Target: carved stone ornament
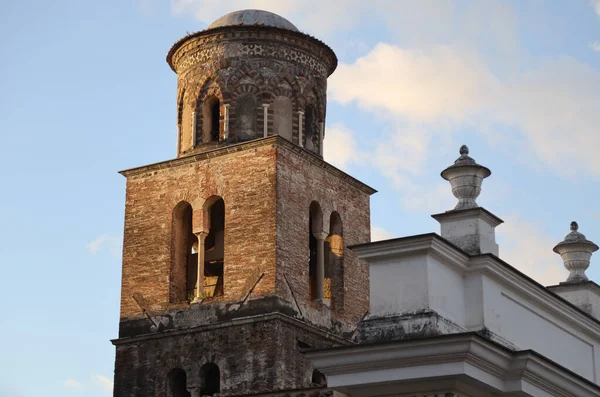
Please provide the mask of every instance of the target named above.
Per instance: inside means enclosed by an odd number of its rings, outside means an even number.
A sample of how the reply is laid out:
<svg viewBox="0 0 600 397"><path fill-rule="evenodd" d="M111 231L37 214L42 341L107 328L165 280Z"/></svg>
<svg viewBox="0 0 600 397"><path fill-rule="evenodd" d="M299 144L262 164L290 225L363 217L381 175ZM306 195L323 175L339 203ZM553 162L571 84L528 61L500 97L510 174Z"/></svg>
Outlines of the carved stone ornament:
<svg viewBox="0 0 600 397"><path fill-rule="evenodd" d="M592 253L600 249L596 244L586 239L585 235L579 232L577 222L573 221L570 226L571 231L565 238L565 239L554 247L553 251L561 256L563 260L565 268L570 272L566 282L569 283L580 283L589 281L584 271L589 267Z"/></svg>
<svg viewBox="0 0 600 397"><path fill-rule="evenodd" d="M476 163L474 159L469 156L469 148L464 144L460 149L460 157L450 166L441 173L442 178L448 180L451 186L453 195L459 200L454 210L459 210L477 208L476 198L480 195L482 183L483 179L491 175L491 171L487 168Z"/></svg>

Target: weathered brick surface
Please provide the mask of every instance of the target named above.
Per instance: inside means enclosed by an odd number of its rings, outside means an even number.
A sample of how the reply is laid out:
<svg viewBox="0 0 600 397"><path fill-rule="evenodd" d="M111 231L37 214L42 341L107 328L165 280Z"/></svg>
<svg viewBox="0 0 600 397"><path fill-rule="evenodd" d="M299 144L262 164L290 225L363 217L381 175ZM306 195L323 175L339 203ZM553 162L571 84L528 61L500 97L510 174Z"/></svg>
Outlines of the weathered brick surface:
<svg viewBox="0 0 600 397"><path fill-rule="evenodd" d="M266 274L254 292L254 297L273 292L275 283L275 188L276 184L275 167L275 148L268 144L248 147L243 151L228 153L227 149L221 150L220 156L202 158L194 161L175 160L150 169L142 168L127 172L127 185L124 236L121 311L121 319L142 316L142 310L131 296L140 292L153 311L167 310L171 305L169 296L170 274L172 259L171 227L173 210L180 201L185 200L191 204L194 212L194 229L202 227L202 207L206 199L214 195L222 196L225 203L225 239L224 300L237 300L245 294L261 273Z"/></svg>
<svg viewBox="0 0 600 397"><path fill-rule="evenodd" d="M373 190L321 160L319 130L325 119L327 78L335 68L338 60L328 46L302 33L260 26L235 26L210 30L187 36L172 47L167 60L178 75L177 101L179 138L177 159L122 172L127 177L120 328L116 344L115 397L166 396L167 374L178 367L187 373L187 388L200 387L200 366L214 362L221 371L221 395L284 393L300 397L321 397L332 393L311 383L313 368L300 350L347 344L355 335L355 326L368 309L369 280L367 267L346 246L370 241L369 197ZM180 222L179 234L173 233L173 209L182 201L191 204L193 232L208 231L204 207L217 196L225 202L223 296L208 299L199 304L189 304L182 299L185 270L175 270L174 240L180 240L179 257L187 256L194 238L188 233L189 218ZM315 200L323 212L322 232L329 232L332 213L338 214L342 224L330 241L343 259L328 262L326 277L330 277L331 305L313 302L309 294L309 205ZM215 97L221 104L218 142L202 131L209 106ZM267 138L263 138L263 104L269 104ZM229 108L228 134L225 138L225 105ZM308 126L315 132L311 141L306 138ZM243 299L263 274L248 300ZM302 116L298 112L310 110L314 117ZM299 127L302 120L304 137L300 142ZM275 135L279 132L290 134L287 139ZM196 142L192 142L194 122L196 126ZM275 112L280 128L275 132Z"/></svg>
<svg viewBox="0 0 600 397"><path fill-rule="evenodd" d="M204 327L177 334L165 333L132 341L123 340L117 344L114 395L118 397L151 396L166 397L167 376L170 370L177 367L186 371L188 387L200 386L200 369L207 361L218 365L221 375L221 395L243 395L315 387L311 382L313 369L309 361L301 351L307 347L322 348L339 345L340 341L318 332L313 329L276 318L210 327Z"/></svg>
<svg viewBox="0 0 600 397"><path fill-rule="evenodd" d="M307 152L290 145L280 145L277 152L277 287L279 295L286 297L291 295L285 282L284 274L292 285L296 298L315 322L326 321L324 316L342 319L352 325L361 319L368 309L369 289L369 278L368 265L357 258L351 250L344 249L343 269L337 269L336 274L343 275L343 295L332 288L332 311L311 303L309 298L308 269L309 208L312 201L319 203L323 214L323 231L329 233L330 228L329 224L331 213L335 211L340 215L342 221L344 246L362 243L370 241L370 189L363 185L348 182L351 178L316 158ZM334 278L331 283L340 282Z"/></svg>

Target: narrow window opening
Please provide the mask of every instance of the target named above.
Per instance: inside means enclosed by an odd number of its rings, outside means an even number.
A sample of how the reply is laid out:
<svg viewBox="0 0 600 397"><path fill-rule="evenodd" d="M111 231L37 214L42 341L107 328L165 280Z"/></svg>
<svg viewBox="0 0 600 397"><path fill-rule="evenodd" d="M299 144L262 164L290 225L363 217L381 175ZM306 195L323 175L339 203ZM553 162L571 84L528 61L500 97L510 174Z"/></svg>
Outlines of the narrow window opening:
<svg viewBox="0 0 600 397"><path fill-rule="evenodd" d="M344 257L344 246L342 220L338 212L334 211L330 217L330 227L329 234L326 240L325 247L326 256L325 269L325 300L329 301L331 307L339 311L343 310L344 292L344 266L343 261Z"/></svg>
<svg viewBox="0 0 600 397"><path fill-rule="evenodd" d="M211 396L220 393L220 371L217 365L213 363L208 363L203 365L201 369L201 394Z"/></svg>
<svg viewBox="0 0 600 397"><path fill-rule="evenodd" d="M212 114L211 121L211 140L214 141L219 141L219 136L220 114L220 103L217 101L212 104L211 113Z"/></svg>
<svg viewBox="0 0 600 397"><path fill-rule="evenodd" d="M314 123L314 111L312 107L307 107L305 111L305 131L306 129L305 138L305 148L312 151L314 147L313 143L314 131L315 130Z"/></svg>
<svg viewBox="0 0 600 397"><path fill-rule="evenodd" d="M168 397L191 397L190 393L187 389L187 380L186 373L181 369L177 368L170 371L168 375L168 385L167 389L168 393Z"/></svg>
<svg viewBox="0 0 600 397"><path fill-rule="evenodd" d="M209 220L209 232L205 240L204 289L205 293L209 296L221 296L224 292L223 278L224 270L224 242L225 220L225 205L223 199L219 198L208 208L207 213Z"/></svg>
<svg viewBox="0 0 600 397"><path fill-rule="evenodd" d="M210 96L204 100L202 107L202 115L203 119L202 128L203 133L202 136L202 141L205 142L216 141L218 142L220 138L220 128L221 106L219 99L215 96ZM197 134L198 137L201 134Z"/></svg>
<svg viewBox="0 0 600 397"><path fill-rule="evenodd" d="M197 239L192 230L192 208L190 204L186 202L180 202L173 211L172 232L172 258L170 292L171 302L175 303L189 300L190 296L194 296L197 276L197 254L194 250L194 246L197 246Z"/></svg>
<svg viewBox="0 0 600 397"><path fill-rule="evenodd" d="M319 263L319 244L323 244L323 240L319 240L316 238L322 234L322 212L318 203L313 201L310 206L309 215L309 237L308 241L309 257L309 296L311 300L319 299L323 299L323 269L323 263Z"/></svg>

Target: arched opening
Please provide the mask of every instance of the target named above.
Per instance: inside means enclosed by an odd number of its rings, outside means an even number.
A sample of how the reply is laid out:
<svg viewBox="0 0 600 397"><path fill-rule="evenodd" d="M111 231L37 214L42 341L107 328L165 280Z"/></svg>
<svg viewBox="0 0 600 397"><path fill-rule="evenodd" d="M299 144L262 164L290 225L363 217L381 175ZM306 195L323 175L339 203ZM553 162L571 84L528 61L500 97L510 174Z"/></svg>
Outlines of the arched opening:
<svg viewBox="0 0 600 397"><path fill-rule="evenodd" d="M256 123L257 119L256 108L256 101L253 95L249 94L246 94L239 97L237 101L236 111L237 113L236 118L237 122L236 131L238 140L242 141L254 138L256 135Z"/></svg>
<svg viewBox="0 0 600 397"><path fill-rule="evenodd" d="M342 221L338 212L334 211L330 217L330 229L329 234L325 242L325 249L326 255L325 260L325 279L324 284L325 286L324 299L330 303L335 309L340 310L343 308L344 280L343 270L344 271L343 263L344 247Z"/></svg>
<svg viewBox="0 0 600 397"><path fill-rule="evenodd" d="M315 369L312 374L311 381L312 384L318 386L326 387L327 386L327 382L326 377L324 374L319 371Z"/></svg>
<svg viewBox="0 0 600 397"><path fill-rule="evenodd" d="M204 244L204 293L208 296L221 296L224 292L224 282L223 278L224 270L224 242L225 220L225 204L222 198L215 196L207 201L205 205L205 214L206 224L209 231Z"/></svg>
<svg viewBox="0 0 600 397"><path fill-rule="evenodd" d="M202 366L201 371L201 395L206 395L211 396L215 394L220 393L220 371L217 365L213 363L207 363Z"/></svg>
<svg viewBox="0 0 600 397"><path fill-rule="evenodd" d="M275 97L273 104L273 123L274 133L283 137L291 141L292 139L293 124L292 119L292 101L288 97L282 96Z"/></svg>
<svg viewBox="0 0 600 397"><path fill-rule="evenodd" d="M196 249L197 249L197 239L192 230L192 207L188 202L182 201L174 208L172 216L172 255L170 291L171 302L181 302L187 300L194 296L197 276L197 267L198 261Z"/></svg>
<svg viewBox="0 0 600 397"><path fill-rule="evenodd" d="M314 146L313 142L315 131L315 116L314 107L308 106L305 110L305 131L306 129L305 138L305 142L304 147L309 150L313 150Z"/></svg>
<svg viewBox="0 0 600 397"><path fill-rule="evenodd" d="M220 130L221 104L219 100L216 96L213 95L206 98L202 106L203 124L203 132L202 136L204 142L217 141L218 143L220 136Z"/></svg>
<svg viewBox="0 0 600 397"><path fill-rule="evenodd" d="M167 397L191 397L190 393L187 389L187 377L185 371L179 368L175 368L168 373L167 380Z"/></svg>
<svg viewBox="0 0 600 397"><path fill-rule="evenodd" d="M322 234L322 212L320 206L317 202L313 201L310 205L309 216L309 242L309 292L311 300L318 299L323 296L323 285L320 279L318 258L319 242L317 238L320 232Z"/></svg>

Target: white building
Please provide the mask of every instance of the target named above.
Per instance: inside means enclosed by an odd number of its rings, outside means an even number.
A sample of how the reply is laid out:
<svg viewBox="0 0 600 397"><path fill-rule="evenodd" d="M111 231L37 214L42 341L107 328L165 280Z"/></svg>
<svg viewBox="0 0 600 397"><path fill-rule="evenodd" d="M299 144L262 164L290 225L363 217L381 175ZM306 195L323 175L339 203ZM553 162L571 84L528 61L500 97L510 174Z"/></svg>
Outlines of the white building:
<svg viewBox="0 0 600 397"><path fill-rule="evenodd" d="M541 285L499 258L494 229L503 221L476 203L482 180L492 173L468 156L468 149L463 145L456 163L442 172L442 177L451 183L453 194L460 200L455 209L432 216L441 224L441 233L418 235L349 247L370 265L370 315L358 326L359 343L354 346L312 351L308 355L315 367L327 376L329 387L344 394L355 396L473 396L600 396L600 286L588 280L584 273L597 246L580 233L575 222L571 223L571 232L553 250L561 255L570 275L566 282L547 287Z"/></svg>

